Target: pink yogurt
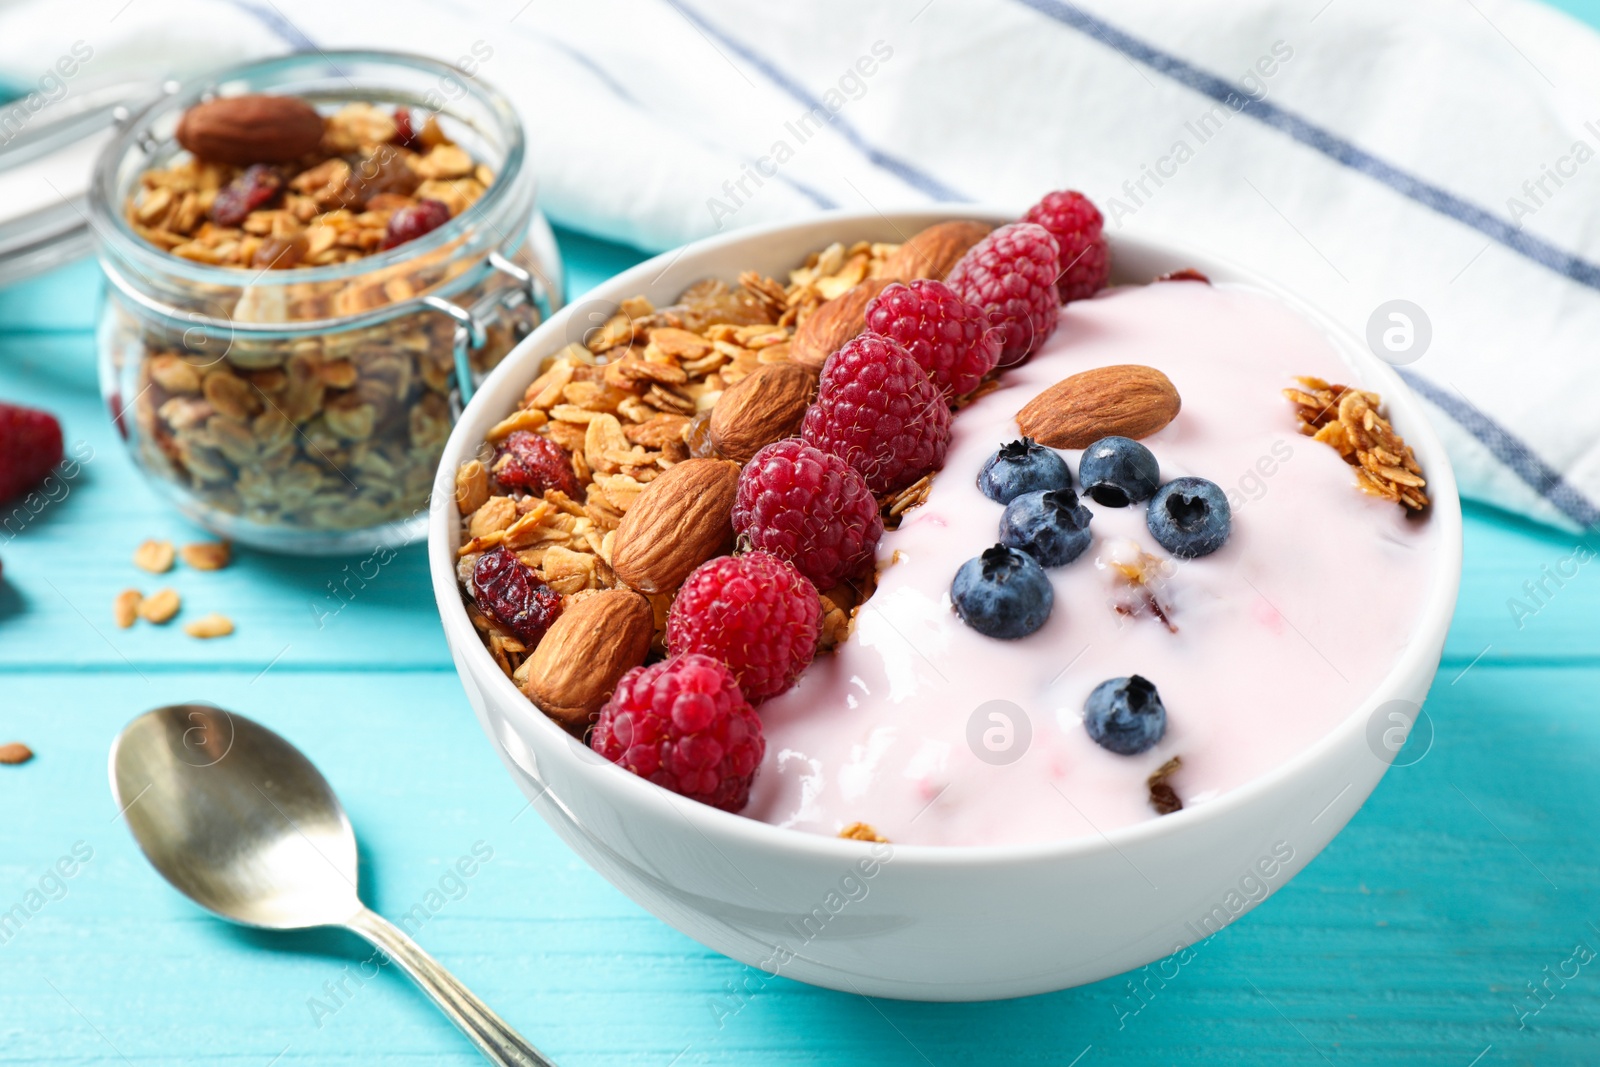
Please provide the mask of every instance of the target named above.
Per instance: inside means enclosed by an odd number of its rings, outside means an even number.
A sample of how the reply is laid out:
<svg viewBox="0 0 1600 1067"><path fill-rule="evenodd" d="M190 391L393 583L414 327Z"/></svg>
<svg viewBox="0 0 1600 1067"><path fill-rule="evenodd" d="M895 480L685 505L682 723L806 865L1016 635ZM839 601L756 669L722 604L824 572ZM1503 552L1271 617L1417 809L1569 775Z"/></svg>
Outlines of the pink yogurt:
<svg viewBox="0 0 1600 1067"><path fill-rule="evenodd" d="M1059 330L1029 364L1005 372L1000 388L956 415L948 458L926 501L881 541L879 583L848 641L811 665L793 690L761 706L768 747L746 815L777 825L830 835L859 820L896 843L963 845L1051 841L1096 834L1159 817L1149 805L1146 778L1175 755L1183 762L1170 782L1187 807L1200 806L1273 768L1321 738L1382 680L1406 645L1426 590L1432 523L1407 519L1400 506L1359 492L1351 468L1330 448L1298 434L1293 407L1279 393L1298 374L1349 382L1353 374L1318 328L1271 296L1247 287L1179 282L1116 289L1064 309ZM1231 539L1208 558L1168 563L1158 589L1176 633L1153 614L1125 615L1114 606L1140 600L1108 563L1143 551L1166 558L1145 527L1143 505L1114 510L1089 501L1094 542L1076 562L1050 571L1056 602L1046 626L1021 641L991 640L966 627L952 610L948 586L960 564L995 543L1002 508L976 489L977 471L998 446L1019 436L1014 414L1032 397L1060 379L1090 367L1142 363L1166 372L1182 396L1182 411L1169 426L1145 440L1160 462L1163 480L1188 474L1208 478L1226 490L1234 509ZM1129 758L1093 743L1081 723L1084 698L1101 680L1137 673L1156 683L1169 715L1166 736L1151 750Z"/></svg>

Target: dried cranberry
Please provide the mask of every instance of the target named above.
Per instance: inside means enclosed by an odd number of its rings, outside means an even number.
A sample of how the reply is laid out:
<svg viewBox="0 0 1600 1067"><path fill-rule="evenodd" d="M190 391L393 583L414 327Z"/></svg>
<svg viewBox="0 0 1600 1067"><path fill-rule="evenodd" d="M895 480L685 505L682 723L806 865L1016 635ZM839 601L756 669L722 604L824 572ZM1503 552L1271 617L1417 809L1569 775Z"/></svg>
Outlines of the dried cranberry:
<svg viewBox="0 0 1600 1067"><path fill-rule="evenodd" d="M579 492L571 459L566 450L549 438L527 431L514 431L506 440L498 452L493 469L496 478L503 486L540 496L548 489L556 489L575 499Z"/></svg>
<svg viewBox="0 0 1600 1067"><path fill-rule="evenodd" d="M393 115L396 131L391 142L414 152L421 152L421 145L416 133L410 108L400 107L395 110Z"/></svg>
<svg viewBox="0 0 1600 1067"><path fill-rule="evenodd" d="M423 198L411 206L397 209L389 220L382 248L388 249L423 236L449 221L451 217L448 207L440 201Z"/></svg>
<svg viewBox="0 0 1600 1067"><path fill-rule="evenodd" d="M232 227L240 225L251 212L262 207L277 196L283 185L283 178L273 167L263 164L254 164L249 167L230 184L218 191L210 210L210 218L219 225Z"/></svg>
<svg viewBox="0 0 1600 1067"><path fill-rule="evenodd" d="M562 610L561 596L547 585L512 552L500 546L481 556L474 567L472 577L474 598L478 606L530 648L535 646Z"/></svg>

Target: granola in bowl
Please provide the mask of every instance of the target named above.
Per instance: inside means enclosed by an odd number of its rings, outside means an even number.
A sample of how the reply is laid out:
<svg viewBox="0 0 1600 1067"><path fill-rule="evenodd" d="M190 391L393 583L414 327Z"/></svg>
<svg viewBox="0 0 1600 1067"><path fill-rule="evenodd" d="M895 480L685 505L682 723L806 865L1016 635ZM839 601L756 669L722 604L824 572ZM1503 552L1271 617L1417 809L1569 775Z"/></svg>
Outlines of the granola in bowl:
<svg viewBox="0 0 1600 1067"><path fill-rule="evenodd" d="M781 282L755 270L693 285L664 307L635 295L589 337L543 356L520 404L489 430L478 453L454 472L460 523L455 572L468 617L496 664L527 698L604 758L679 794L781 827L914 844L977 845L1055 841L1149 821L1204 804L1287 763L1347 717L1359 694L1379 686L1431 584L1427 477L1371 392L1316 384L1345 371L1344 356L1299 313L1270 293L1185 270L1118 287L1061 269L1063 248L1092 261L1098 235L962 221L937 224L899 244L841 243L811 253ZM1324 389L1347 440L1304 404ZM1283 403L1277 384L1299 370L1307 388ZM1302 559L1340 561L1307 580ZM1338 624L1353 612L1372 620L1358 633ZM1335 447L1296 450L1300 432ZM590 663L579 687L568 663ZM1307 684L1322 669L1339 685Z"/></svg>
<svg viewBox="0 0 1600 1067"><path fill-rule="evenodd" d="M584 338L546 356L521 405L487 433L482 454L456 471L456 502L463 521L460 567L465 583L485 551L510 550L539 580L568 599L623 585L611 567L619 525L652 480L683 460L716 455L712 414L727 391L769 366L787 366L795 330L822 304L867 278L878 277L897 246L862 242L846 247L837 243L817 252L792 272L787 285L749 271L734 285L711 279L691 285L673 304L657 308L641 296L622 301L616 312ZM496 661L519 682L525 682L531 646L479 609L474 600L468 610ZM572 484L529 491L534 485L522 471L523 437L530 434L558 447L558 462L570 464ZM849 585L823 590L825 648L842 640L860 593ZM655 620L652 648L662 652L672 589L650 596Z"/></svg>

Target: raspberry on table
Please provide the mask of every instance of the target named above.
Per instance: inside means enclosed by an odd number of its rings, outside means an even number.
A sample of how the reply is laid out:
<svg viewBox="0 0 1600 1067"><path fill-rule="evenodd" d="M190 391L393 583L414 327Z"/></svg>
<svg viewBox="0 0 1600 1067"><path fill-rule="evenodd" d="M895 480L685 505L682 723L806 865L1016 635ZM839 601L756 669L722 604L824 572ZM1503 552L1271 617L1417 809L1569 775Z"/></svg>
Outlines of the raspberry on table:
<svg viewBox="0 0 1600 1067"><path fill-rule="evenodd" d="M958 261L945 282L961 300L983 308L991 325L1001 329L1003 340L998 366L1007 367L1021 364L1053 334L1058 322L1061 299L1055 282L1059 269L1060 245L1048 230L1036 223L1022 222L1001 227L979 242Z"/></svg>
<svg viewBox="0 0 1600 1067"><path fill-rule="evenodd" d="M431 232L451 220L449 209L442 201L423 197L414 204L396 209L388 222L381 248L387 250Z"/></svg>
<svg viewBox="0 0 1600 1067"><path fill-rule="evenodd" d="M883 527L878 504L863 476L844 460L793 437L767 445L755 454L740 474L732 517L735 531L743 542L790 562L820 590L827 590L871 567Z"/></svg>
<svg viewBox="0 0 1600 1067"><path fill-rule="evenodd" d="M562 610L562 597L541 579L511 551L503 547L496 547L479 557L472 571L472 595L479 608L502 625L530 649L535 647Z"/></svg>
<svg viewBox="0 0 1600 1067"><path fill-rule="evenodd" d="M904 347L946 397L958 397L973 391L994 367L1000 355L1001 334L990 326L982 308L963 302L945 283L932 279L917 279L907 284L895 283L885 288L867 306L864 319L867 331L890 339Z"/></svg>
<svg viewBox="0 0 1600 1067"><path fill-rule="evenodd" d="M43 411L0 402L0 503L21 494L42 481L64 457L63 438L60 424L53 415Z"/></svg>
<svg viewBox="0 0 1600 1067"><path fill-rule="evenodd" d="M823 609L815 586L792 564L770 553L757 550L738 556L719 557L701 565L684 581L671 605L667 622L666 642L669 653L704 653L730 666L747 698L753 705L788 690L815 655Z"/></svg>
<svg viewBox="0 0 1600 1067"><path fill-rule="evenodd" d="M576 500L580 493L570 454L552 439L532 432L519 430L510 434L497 451L491 472L505 488L523 491L535 496L541 495L548 489L557 489Z"/></svg>
<svg viewBox="0 0 1600 1067"><path fill-rule="evenodd" d="M817 398L806 412L802 427L802 437L813 446L843 458L863 476L875 494L893 493L942 466L951 433L951 414L945 398L916 361L899 344L887 338L867 334L856 337L827 358L820 376Z"/></svg>
<svg viewBox="0 0 1600 1067"><path fill-rule="evenodd" d="M1109 275L1109 255L1103 232L1103 216L1093 203L1079 192L1067 190L1049 193L1024 214L1024 221L1041 225L1054 236L1059 245L1057 289L1063 303L1092 296L1106 285Z"/></svg>
<svg viewBox="0 0 1600 1067"><path fill-rule="evenodd" d="M732 813L742 810L748 801L751 785L766 748L760 720L740 690L732 671L724 664L699 652L675 655L654 665L633 668L623 675L599 716L590 737L590 747L604 758L656 784L684 796Z"/></svg>

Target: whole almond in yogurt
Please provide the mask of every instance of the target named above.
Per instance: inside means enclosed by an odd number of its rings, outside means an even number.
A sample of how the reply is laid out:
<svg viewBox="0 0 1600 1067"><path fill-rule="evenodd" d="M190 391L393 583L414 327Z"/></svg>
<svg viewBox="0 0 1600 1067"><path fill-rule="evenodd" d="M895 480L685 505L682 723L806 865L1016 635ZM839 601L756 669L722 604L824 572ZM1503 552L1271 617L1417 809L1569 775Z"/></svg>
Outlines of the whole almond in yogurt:
<svg viewBox="0 0 1600 1067"><path fill-rule="evenodd" d="M1119 436L1137 440L1155 433L1172 421L1181 407L1180 395L1165 374L1153 368L1138 365L1116 365L1092 369L1069 377L1044 390L1026 404L1016 417L1022 434L1052 448L1079 449L1107 436Z"/></svg>

